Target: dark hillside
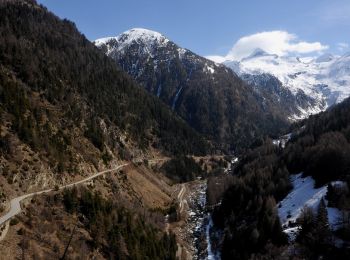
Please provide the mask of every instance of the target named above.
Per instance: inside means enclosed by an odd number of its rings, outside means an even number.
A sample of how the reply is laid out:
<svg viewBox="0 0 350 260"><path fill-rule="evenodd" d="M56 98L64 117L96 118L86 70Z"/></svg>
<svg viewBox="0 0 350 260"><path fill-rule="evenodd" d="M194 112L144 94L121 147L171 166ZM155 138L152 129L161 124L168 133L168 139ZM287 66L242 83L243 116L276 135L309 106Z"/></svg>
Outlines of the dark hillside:
<svg viewBox="0 0 350 260"><path fill-rule="evenodd" d="M275 254L279 255L286 249L282 246L288 242L284 238L277 214L276 204L286 196L292 187L289 178L291 174L303 173L314 178L316 187L328 184L327 198L329 207L335 207L342 211L339 228L330 233L328 219L324 220L325 205L321 203L317 213L306 210L300 221L302 231L298 234L297 245L300 251L295 253L298 257L312 259L323 256L328 260L337 255L336 259L344 259L349 255L349 251L336 245L333 241L340 238L349 243L350 225L348 219L350 207L350 195L349 191L350 175L350 98L324 112L305 120L297 126L285 148L274 144L269 140L264 140L261 145L250 150L243 156L235 167L232 176L228 177L228 181L231 185L224 194L221 205L215 209L213 216L214 222L217 228L225 231L222 246L222 259L249 259L252 254L261 254L267 257ZM331 181L343 181L342 185L332 185ZM218 188L214 187L207 192L215 192ZM323 218L321 224L317 224L318 218Z"/></svg>
<svg viewBox="0 0 350 260"><path fill-rule="evenodd" d="M30 103L35 103L30 96L35 95L41 101L62 110L63 114L57 119L70 127L86 127L86 137L92 141L98 149L103 150L103 143L113 147L113 140L99 124L103 121L107 129L116 128L127 136L141 149L145 149L151 146L169 153L179 153L202 154L207 152L207 145L199 135L178 118L155 98L149 95L135 84L125 73L117 69L114 63L102 53L78 31L73 23L67 20L62 21L44 8L36 5L30 1L2 1L0 8L0 43L1 77L2 82L0 90L1 104L1 110L14 116L12 125L19 124L12 129L17 132L26 131L26 120L30 122L29 135L42 130L38 116L43 111L34 104L27 107L21 105L22 99L28 99ZM13 98L14 93L18 93L21 97ZM8 82L13 82L14 87Z"/></svg>

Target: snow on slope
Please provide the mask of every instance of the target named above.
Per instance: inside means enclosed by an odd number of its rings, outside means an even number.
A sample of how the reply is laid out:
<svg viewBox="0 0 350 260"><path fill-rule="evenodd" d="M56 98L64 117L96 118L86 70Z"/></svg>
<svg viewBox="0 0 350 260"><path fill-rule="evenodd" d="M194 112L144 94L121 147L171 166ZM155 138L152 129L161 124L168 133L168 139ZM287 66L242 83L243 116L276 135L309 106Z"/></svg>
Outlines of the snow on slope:
<svg viewBox="0 0 350 260"><path fill-rule="evenodd" d="M153 45L157 44L158 46L161 45L165 46L169 41L166 37L161 34L157 32L146 29L140 28L134 28L123 33L116 37L108 37L95 40L94 43L97 47L107 44L108 42L115 41L118 43L118 49L112 48L107 51L107 55L112 51L123 51L126 47L130 46L134 42L141 42L146 45L145 48L151 49ZM106 45L109 46L111 45Z"/></svg>
<svg viewBox="0 0 350 260"><path fill-rule="evenodd" d="M279 215L282 225L286 224L290 221L295 222L300 215L302 211L302 209L306 206L313 208L317 208L320 201L326 194L327 190L327 185L317 189L314 189L314 180L309 176L305 178L302 178L302 174L298 174L293 176L292 175L293 190L288 194L286 198L279 203L281 205L278 210Z"/></svg>
<svg viewBox="0 0 350 260"><path fill-rule="evenodd" d="M292 133L289 133L285 135L280 137L281 138L272 140L272 143L277 146L282 146L280 147L285 148L286 143L291 139L292 135Z"/></svg>
<svg viewBox="0 0 350 260"><path fill-rule="evenodd" d="M301 89L307 95L316 99L319 103L314 107L307 111L301 111L305 116L319 112L336 103L340 102L350 95L350 53L340 56L334 56L331 54L324 54L317 58L304 58L285 56L281 56L267 53L261 49L257 49L249 56L239 61L231 60L225 61L224 64L234 70L238 75L248 74L257 75L267 73L276 77L282 82L283 86L289 89L295 94ZM323 105L326 101L326 106Z"/></svg>
<svg viewBox="0 0 350 260"><path fill-rule="evenodd" d="M319 204L322 198L324 198L327 192L327 185L321 187L316 189L314 187L315 182L312 177L308 176L303 178L301 173L290 177L293 185L293 189L287 196L287 197L278 204L278 214L282 224L284 231L292 237L295 236L295 232L298 230L298 227L294 227L290 228L288 224L291 223L295 223L297 219L301 214L304 207L309 207L315 210L317 210ZM338 218L340 214L339 210L335 208L331 208L327 208L328 213L328 217L330 225L334 228L337 224ZM332 184L342 185L342 182L336 181L338 182L332 182Z"/></svg>
<svg viewBox="0 0 350 260"><path fill-rule="evenodd" d="M151 91L157 96L167 101L171 99L171 107L174 109L178 100L182 94L183 87L186 87L186 83L191 80L192 72L196 72L200 69L214 80L218 73L218 68L225 69L227 73L229 71L224 65L216 63L201 57L190 51L179 46L158 32L141 28L135 28L124 32L116 37L107 37L95 40L93 43L99 48L105 52L105 54L113 59L130 75ZM172 83L168 84L163 82L164 78L168 83L170 78L183 77L185 72L186 79L178 80L184 82L177 86ZM170 92L174 96L171 98L167 96Z"/></svg>

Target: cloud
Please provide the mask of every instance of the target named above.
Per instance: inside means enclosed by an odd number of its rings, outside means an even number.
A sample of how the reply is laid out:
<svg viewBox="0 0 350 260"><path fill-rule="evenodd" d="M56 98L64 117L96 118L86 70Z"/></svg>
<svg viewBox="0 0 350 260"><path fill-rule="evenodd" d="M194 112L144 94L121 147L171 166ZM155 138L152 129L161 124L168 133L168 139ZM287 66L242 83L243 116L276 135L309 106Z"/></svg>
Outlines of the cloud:
<svg viewBox="0 0 350 260"><path fill-rule="evenodd" d="M228 54L228 58L236 59L240 59L247 56L252 53L255 49L260 48L266 51L266 52L283 56L292 53L302 54L309 53L317 51L319 52L324 50L328 48L328 46L324 46L319 42L312 42L298 41L298 37L285 31L272 31L268 32L263 32L243 37L236 42L231 50Z"/></svg>
<svg viewBox="0 0 350 260"><path fill-rule="evenodd" d="M213 61L217 63L221 63L225 61L226 59L226 57L217 55L208 55L210 56L206 56L206 58Z"/></svg>
<svg viewBox="0 0 350 260"><path fill-rule="evenodd" d="M321 52L329 48L327 47L329 46L323 45L319 42L308 42L299 40L295 34L291 34L285 31L270 31L266 32L262 32L242 37L234 44L232 48L226 56L222 57L215 56L208 56L209 60L212 57L216 60L239 60L251 54L255 49L259 48L269 53L278 55L283 56L291 54L303 54L315 52Z"/></svg>
<svg viewBox="0 0 350 260"><path fill-rule="evenodd" d="M342 43L338 43L337 46L338 50L341 52L345 51L349 49L349 44L348 43L340 42Z"/></svg>

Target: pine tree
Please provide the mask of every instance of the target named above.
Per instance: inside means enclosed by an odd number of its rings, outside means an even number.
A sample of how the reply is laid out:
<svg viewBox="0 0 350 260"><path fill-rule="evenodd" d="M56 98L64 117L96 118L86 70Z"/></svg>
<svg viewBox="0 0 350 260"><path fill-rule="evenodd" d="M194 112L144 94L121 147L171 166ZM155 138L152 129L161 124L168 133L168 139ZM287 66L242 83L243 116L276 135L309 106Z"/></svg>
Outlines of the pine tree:
<svg viewBox="0 0 350 260"><path fill-rule="evenodd" d="M284 245L288 243L288 239L287 235L283 232L279 218L277 217L274 224L272 231L272 235L271 236L273 244L278 245Z"/></svg>
<svg viewBox="0 0 350 260"><path fill-rule="evenodd" d="M318 209L316 220L316 226L315 230L316 234L315 234L319 244L322 245L329 245L331 242L331 231L329 225L327 208L326 207L324 199L323 198L320 202Z"/></svg>
<svg viewBox="0 0 350 260"><path fill-rule="evenodd" d="M299 243L304 243L310 236L311 232L314 228L315 222L315 217L312 209L308 207L304 207L306 208L303 208L301 216L298 220L298 221L301 225L301 229L297 237L297 241L301 242Z"/></svg>

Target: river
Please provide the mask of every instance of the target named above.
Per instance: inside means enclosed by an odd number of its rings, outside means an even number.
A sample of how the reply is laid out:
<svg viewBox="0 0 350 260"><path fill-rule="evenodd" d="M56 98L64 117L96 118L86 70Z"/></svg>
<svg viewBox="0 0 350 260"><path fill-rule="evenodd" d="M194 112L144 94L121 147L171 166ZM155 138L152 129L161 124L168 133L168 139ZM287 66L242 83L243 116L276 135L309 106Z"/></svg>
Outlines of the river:
<svg viewBox="0 0 350 260"><path fill-rule="evenodd" d="M213 224L210 213L206 210L206 193L207 185L206 180L195 183L191 189L191 194L189 197L189 215L186 227L191 235L193 243L193 247L195 252L194 259L202 260L205 259L214 260L221 259L213 252L210 237L210 229L212 228Z"/></svg>

